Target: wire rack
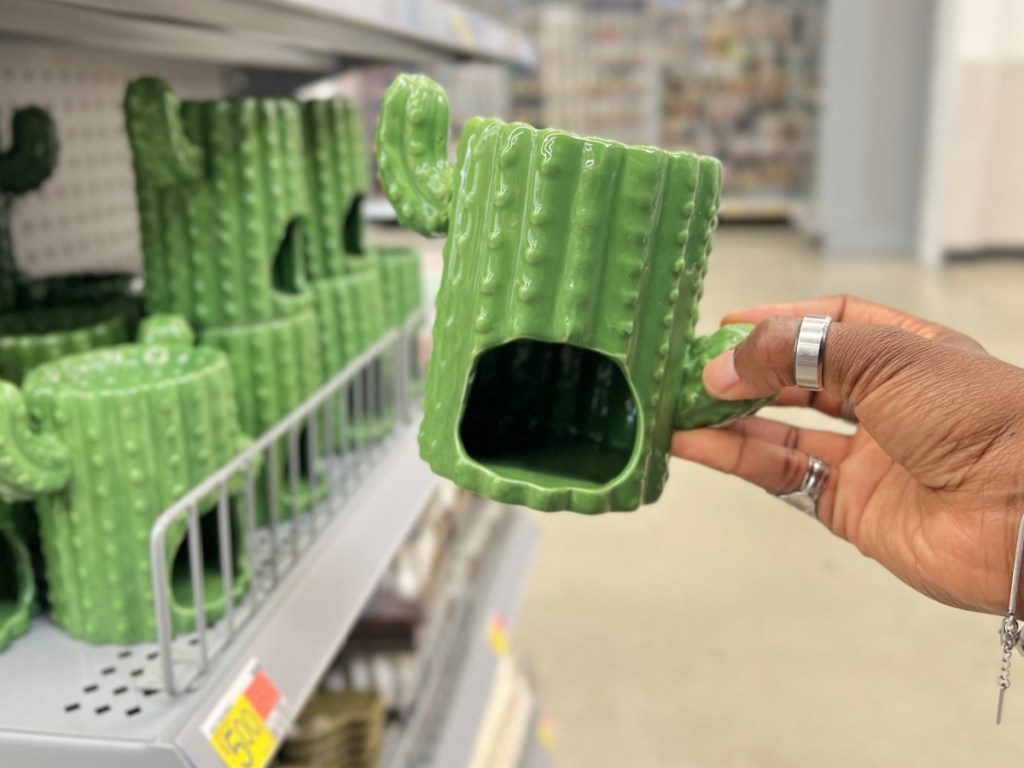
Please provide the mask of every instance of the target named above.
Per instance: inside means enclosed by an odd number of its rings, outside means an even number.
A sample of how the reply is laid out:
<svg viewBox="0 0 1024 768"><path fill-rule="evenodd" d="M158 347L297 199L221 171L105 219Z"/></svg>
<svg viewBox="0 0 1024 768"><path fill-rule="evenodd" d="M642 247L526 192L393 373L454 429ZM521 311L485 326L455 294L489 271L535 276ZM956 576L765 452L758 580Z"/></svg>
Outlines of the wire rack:
<svg viewBox="0 0 1024 768"><path fill-rule="evenodd" d="M157 633L164 689L175 696L195 686L218 654L224 650L324 528L345 506L345 501L373 468L394 434L409 422L419 387L418 340L428 312L422 308L360 355L295 410L160 515L154 523L150 538L150 559ZM168 558L170 534L184 522L191 606L207 606L207 610L196 610L193 630L175 633L171 611L182 590L172 588ZM218 598L223 610L216 625L208 621L207 571L203 560L213 543L205 540L200 511L215 498L216 542L219 567ZM243 598L236 598L240 546L250 583ZM266 490L260 502L260 483ZM303 502L302 484L308 489Z"/></svg>

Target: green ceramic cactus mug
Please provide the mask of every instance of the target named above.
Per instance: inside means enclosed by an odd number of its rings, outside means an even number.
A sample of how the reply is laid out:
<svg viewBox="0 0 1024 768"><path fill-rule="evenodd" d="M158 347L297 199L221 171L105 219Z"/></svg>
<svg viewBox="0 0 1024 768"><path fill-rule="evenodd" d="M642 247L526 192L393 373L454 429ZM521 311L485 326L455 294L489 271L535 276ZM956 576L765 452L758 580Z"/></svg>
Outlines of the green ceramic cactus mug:
<svg viewBox="0 0 1024 768"><path fill-rule="evenodd" d="M719 201L721 169L715 158L635 146L493 119L474 118L464 126L454 167L447 159L448 107L443 89L423 76L400 76L384 97L377 137L378 164L383 185L403 224L427 235L447 235L420 440L421 453L435 471L463 487L504 502L587 513L633 509L658 498L666 481L671 430L721 423L754 412L764 401L721 402L704 393L700 380L703 363L743 339L750 327L730 325L707 337L696 337L695 327Z"/></svg>
<svg viewBox="0 0 1024 768"><path fill-rule="evenodd" d="M165 508L227 461L249 442L237 423L231 372L226 358L215 349L189 346L191 331L181 317L167 316L147 320L140 334L143 343L98 349L45 363L28 374L22 389L0 381L0 504L35 500L53 619L74 636L93 642L131 643L156 637L149 555L150 525ZM173 525L167 541L174 630L188 632L194 625L197 610L192 601L184 520ZM200 504L200 523L203 528L205 597L204 613L211 622L224 612L225 599L220 581L216 498ZM244 550L244 527L240 506L232 499L234 599L239 600L248 586L249 575Z"/></svg>

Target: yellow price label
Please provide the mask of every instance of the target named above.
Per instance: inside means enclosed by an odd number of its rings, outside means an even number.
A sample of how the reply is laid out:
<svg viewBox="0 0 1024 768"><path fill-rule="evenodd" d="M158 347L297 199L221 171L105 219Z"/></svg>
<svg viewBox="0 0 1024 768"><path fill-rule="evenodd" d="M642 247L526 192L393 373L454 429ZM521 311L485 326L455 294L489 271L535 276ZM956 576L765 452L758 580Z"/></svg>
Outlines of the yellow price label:
<svg viewBox="0 0 1024 768"><path fill-rule="evenodd" d="M267 727L247 695L243 693L237 699L217 725L210 736L210 743L229 768L264 768L270 760L277 743L276 737Z"/></svg>
<svg viewBox="0 0 1024 768"><path fill-rule="evenodd" d="M494 653L499 656L505 656L509 654L511 642L502 616L494 616L489 623L487 633L489 642Z"/></svg>

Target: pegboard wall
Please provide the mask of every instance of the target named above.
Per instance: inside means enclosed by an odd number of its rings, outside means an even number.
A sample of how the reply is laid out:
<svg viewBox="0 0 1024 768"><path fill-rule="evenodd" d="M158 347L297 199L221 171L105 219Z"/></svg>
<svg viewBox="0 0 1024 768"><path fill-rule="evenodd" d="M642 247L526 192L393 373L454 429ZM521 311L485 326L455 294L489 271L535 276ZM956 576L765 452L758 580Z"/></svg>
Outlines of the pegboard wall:
<svg viewBox="0 0 1024 768"><path fill-rule="evenodd" d="M86 272L141 271L141 251L131 154L124 126L122 103L126 85L143 74L163 77L183 99L215 98L227 92L228 70L216 66L116 55L61 47L0 42L0 148L7 149L11 138L11 117L18 108L33 105L48 109L56 124L59 138L59 158L56 170L39 190L17 198L13 206L12 237L16 262L26 275L35 277Z"/></svg>

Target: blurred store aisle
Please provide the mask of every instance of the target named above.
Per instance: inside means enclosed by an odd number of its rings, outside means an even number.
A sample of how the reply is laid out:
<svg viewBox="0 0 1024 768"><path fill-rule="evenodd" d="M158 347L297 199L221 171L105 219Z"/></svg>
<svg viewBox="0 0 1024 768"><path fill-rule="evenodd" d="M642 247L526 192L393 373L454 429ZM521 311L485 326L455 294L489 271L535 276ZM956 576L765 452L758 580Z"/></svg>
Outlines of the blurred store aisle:
<svg viewBox="0 0 1024 768"><path fill-rule="evenodd" d="M808 520L758 490L704 469L675 462L663 501L638 513L590 519L567 514L539 515L543 539L516 638L518 651L535 664L544 702L559 726L555 766L598 768L785 768L805 766L1007 766L1019 762L1019 735L1024 725L1024 664L1018 662L1006 720L999 730L993 724L998 667L997 618L963 613L929 602ZM989 350L1017 364L1024 364L1024 342L1020 337L1019 289L1024 283L1024 260L955 265L931 274L903 261L827 261L785 228L728 228L717 234L701 325L711 330L722 313L738 306L845 291L899 306L975 334Z"/></svg>

